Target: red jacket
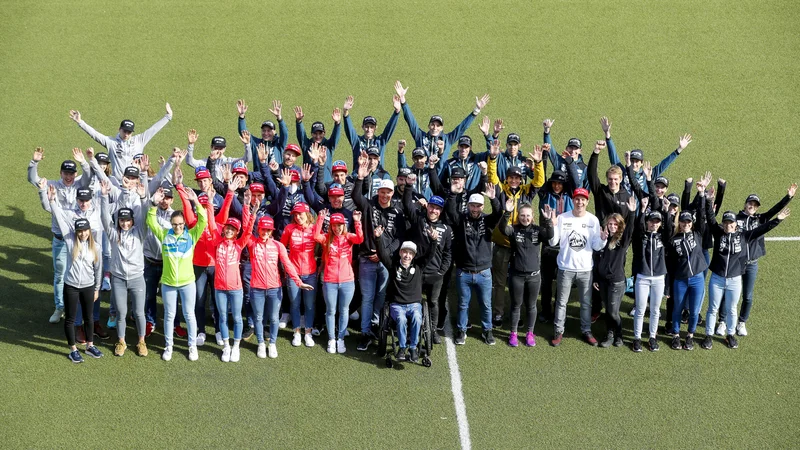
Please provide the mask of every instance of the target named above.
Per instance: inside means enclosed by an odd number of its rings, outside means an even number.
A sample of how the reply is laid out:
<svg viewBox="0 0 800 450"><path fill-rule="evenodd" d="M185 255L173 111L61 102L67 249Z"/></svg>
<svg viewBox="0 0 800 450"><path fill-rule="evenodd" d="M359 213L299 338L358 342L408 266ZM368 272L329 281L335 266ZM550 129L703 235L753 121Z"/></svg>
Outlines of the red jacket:
<svg viewBox="0 0 800 450"><path fill-rule="evenodd" d="M293 262L299 274L303 276L316 273L317 267L314 253L316 244L314 237L314 226L310 224L306 227L302 227L296 223L292 223L285 228L281 237L281 243L288 248L290 260Z"/></svg>
<svg viewBox="0 0 800 450"><path fill-rule="evenodd" d="M215 257L216 247L214 241L215 237L210 230L210 223L202 234L196 245L193 260L194 266L207 267L215 266ZM186 199L183 185L178 185L177 189L183 203L184 211L184 219L188 228L192 228L197 221L195 213L192 211L191 204ZM230 207L233 199L233 193L229 191L219 212L214 219L218 225L222 225L227 221ZM213 204L210 203L205 206L209 222L214 217Z"/></svg>
<svg viewBox="0 0 800 450"><path fill-rule="evenodd" d="M241 235L238 239L225 239L217 228L215 221L209 221L209 228L215 237L213 243L215 250L215 276L214 283L215 289L222 290L242 290L242 282L239 267L242 250L249 244L252 234L253 220L255 216L250 215L249 208L244 208L242 216L244 225Z"/></svg>
<svg viewBox="0 0 800 450"><path fill-rule="evenodd" d="M278 288L282 286L278 262L282 264L286 273L298 285L303 284L295 266L289 258L286 248L281 242L271 238L265 241L259 238L254 238L248 245L251 258L251 288L260 289L269 289Z"/></svg>
<svg viewBox="0 0 800 450"><path fill-rule="evenodd" d="M317 242L323 245L323 256L322 258L324 270L323 282L334 283L341 283L354 281L354 275L352 264L353 246L361 244L364 240L361 222L354 222L354 228L357 233L346 233L335 237L331 229L330 233L330 242L328 242L329 235L321 233L324 221L323 217L320 215L315 226L314 233L314 237Z"/></svg>

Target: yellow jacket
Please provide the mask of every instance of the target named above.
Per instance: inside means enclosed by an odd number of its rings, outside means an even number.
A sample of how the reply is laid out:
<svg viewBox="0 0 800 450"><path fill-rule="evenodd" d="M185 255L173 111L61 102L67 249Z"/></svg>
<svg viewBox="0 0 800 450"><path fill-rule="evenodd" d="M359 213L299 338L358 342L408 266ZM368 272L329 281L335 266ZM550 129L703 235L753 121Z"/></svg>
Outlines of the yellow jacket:
<svg viewBox="0 0 800 450"><path fill-rule="evenodd" d="M500 187L501 194L500 199L501 207L505 208L505 200L510 198L514 200L514 210L512 211L509 223L513 225L518 223L518 211L520 204L527 203L535 207L536 193L545 181L545 173L544 166L542 161L535 163L533 169L533 176L527 184L520 185L516 193L509 187L507 181L500 182L497 172L497 159L487 158L487 174L489 182ZM505 247L510 247L509 238L502 233L498 227L493 230L492 241L498 245Z"/></svg>

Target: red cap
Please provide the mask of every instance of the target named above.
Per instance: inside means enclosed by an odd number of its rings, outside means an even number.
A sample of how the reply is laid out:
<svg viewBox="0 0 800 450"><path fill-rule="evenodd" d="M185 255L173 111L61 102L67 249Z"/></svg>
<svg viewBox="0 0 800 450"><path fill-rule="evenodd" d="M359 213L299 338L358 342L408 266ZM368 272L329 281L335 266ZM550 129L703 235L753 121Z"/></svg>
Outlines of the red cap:
<svg viewBox="0 0 800 450"><path fill-rule="evenodd" d="M258 224L258 229L274 230L274 220L269 216L264 216L259 219Z"/></svg>
<svg viewBox="0 0 800 450"><path fill-rule="evenodd" d="M246 167L239 166L232 169L232 173L235 174L242 174L246 176L250 175L249 174L248 171Z"/></svg>
<svg viewBox="0 0 800 450"><path fill-rule="evenodd" d="M208 205L209 203L209 198L207 194L203 193L202 193L197 196L198 198L198 203L199 203L204 206Z"/></svg>
<svg viewBox="0 0 800 450"><path fill-rule="evenodd" d="M291 182L299 182L300 180L300 175L298 171L296 170L292 170L290 171L291 177Z"/></svg>
<svg viewBox="0 0 800 450"><path fill-rule="evenodd" d="M306 213L310 212L310 210L309 205L305 203L300 202L295 204L291 212L293 214L302 213Z"/></svg>
<svg viewBox="0 0 800 450"><path fill-rule="evenodd" d="M290 144L286 146L285 151L291 151L299 155L301 154L301 150L300 149L297 145L293 144Z"/></svg>
<svg viewBox="0 0 800 450"><path fill-rule="evenodd" d="M238 219L234 218L230 218L226 221L225 225L227 226L231 226L235 228L237 232L241 229L241 223Z"/></svg>
<svg viewBox="0 0 800 450"><path fill-rule="evenodd" d="M339 171L342 171L346 172L348 171L346 163L342 161L338 161L333 164L332 169L332 173Z"/></svg>
<svg viewBox="0 0 800 450"><path fill-rule="evenodd" d="M589 192L587 189L583 188L578 188L573 191L573 198L580 196L585 197L588 201L589 197Z"/></svg>
<svg viewBox="0 0 800 450"><path fill-rule="evenodd" d="M202 168L197 170L195 176L195 180L205 179L209 179L213 177L211 176L210 172L205 168Z"/></svg>
<svg viewBox="0 0 800 450"><path fill-rule="evenodd" d="M336 213L330 216L330 223L331 225L340 224L345 224L345 218L343 214L339 213Z"/></svg>
<svg viewBox="0 0 800 450"><path fill-rule="evenodd" d="M249 188L249 190L253 193L265 193L265 189L263 184L259 183L252 183Z"/></svg>
<svg viewBox="0 0 800 450"><path fill-rule="evenodd" d="M339 196L344 196L345 193L343 188L339 187L330 187L328 191L328 197Z"/></svg>

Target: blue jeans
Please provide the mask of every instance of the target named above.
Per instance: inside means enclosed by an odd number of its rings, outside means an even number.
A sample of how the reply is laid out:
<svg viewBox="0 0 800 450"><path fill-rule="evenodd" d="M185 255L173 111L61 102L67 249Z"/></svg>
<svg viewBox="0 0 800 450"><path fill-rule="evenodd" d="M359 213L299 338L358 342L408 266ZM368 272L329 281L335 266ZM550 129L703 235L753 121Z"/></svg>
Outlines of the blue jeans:
<svg viewBox="0 0 800 450"><path fill-rule="evenodd" d="M295 329L300 328L301 319L301 315L304 315L304 326L306 331L310 331L313 326L315 311L315 305L317 282L317 276L315 272L314 274L304 275L300 277L303 282L314 287L316 290L307 291L301 290L292 279L288 279L287 285L289 293L292 324ZM304 305L304 314L301 314L300 308L301 298Z"/></svg>
<svg viewBox="0 0 800 450"><path fill-rule="evenodd" d="M742 278L743 296L741 309L738 320L740 322L747 322L753 303L753 296L755 284L758 272L758 260L755 260L751 263L745 264L745 269Z"/></svg>
<svg viewBox="0 0 800 450"><path fill-rule="evenodd" d="M409 331L410 335L410 348L415 349L419 343L420 332L422 324L422 303L416 303L408 304L390 303L390 316L396 322L399 345L403 349L407 348L407 335L406 328L408 325L408 318L411 318Z"/></svg>
<svg viewBox="0 0 800 450"><path fill-rule="evenodd" d="M55 308L64 309L63 291L64 285L64 278L66 269L67 257L67 252L64 241L53 237L52 242L52 252L54 276L53 284Z"/></svg>
<svg viewBox="0 0 800 450"><path fill-rule="evenodd" d="M742 291L742 277L738 276L730 278L724 278L712 272L708 287L709 297L709 303L707 311L706 324L706 335L713 335L717 312L721 305L725 313L725 321L728 334L734 334L736 325L738 301Z"/></svg>
<svg viewBox="0 0 800 450"><path fill-rule="evenodd" d="M207 293L210 302L212 313L212 318L214 322L215 332L219 332L219 319L216 308L214 284L215 266L204 267L202 266L194 266L195 279L197 300L195 306L195 314L198 325L198 333L205 333L206 327L206 303Z"/></svg>
<svg viewBox="0 0 800 450"><path fill-rule="evenodd" d="M383 308L388 280L388 270L379 262L373 262L365 257L359 257L359 271L358 276L362 298L361 323L361 329L362 333L369 333L371 324L378 324L378 314Z"/></svg>
<svg viewBox="0 0 800 450"><path fill-rule="evenodd" d="M457 269L458 309L457 328L462 331L467 331L468 311L473 289L477 292L478 300L480 304L481 314L481 321L483 330L487 331L492 329L491 313L491 304L492 282L491 269L486 269L477 273L472 273Z"/></svg>
<svg viewBox="0 0 800 450"><path fill-rule="evenodd" d="M270 326L270 343L276 343L279 326L279 312L282 299L282 288L264 289L252 288L250 301L253 311L255 333L259 344L264 342L264 331L263 320L265 312L265 302L267 308L266 312L269 318Z"/></svg>
<svg viewBox="0 0 800 450"><path fill-rule="evenodd" d="M352 281L341 283L331 283L323 282L323 291L326 307L326 311L325 315L326 321L326 327L328 330L329 339L343 339L347 326L349 315L349 306L355 291L355 283ZM337 310L339 314L338 329L338 334L334 334L336 329L335 318Z"/></svg>
<svg viewBox="0 0 800 450"><path fill-rule="evenodd" d="M186 322L188 330L188 344L190 347L195 346L195 341L197 333L197 329L196 320L194 312L194 306L196 299L196 287L193 281L187 284L179 287L170 286L162 283L161 288L164 307L164 328L165 342L167 347L172 346L173 342L174 323L177 310L177 301L178 295L180 295L184 318Z"/></svg>
<svg viewBox="0 0 800 450"><path fill-rule="evenodd" d="M241 289L235 290L221 290L217 289L215 292L216 304L219 320L219 326L222 337L225 340L229 339L229 332L227 320L228 316L228 303L230 302L234 323L234 340L241 340L243 328L242 312L243 292Z"/></svg>
<svg viewBox="0 0 800 450"><path fill-rule="evenodd" d="M702 305L704 294L705 278L703 273L699 273L687 279L675 279L673 285L674 306L672 319L673 333L678 334L680 330L681 318L682 310L686 307L689 311L688 334L694 334L698 322L699 314Z"/></svg>

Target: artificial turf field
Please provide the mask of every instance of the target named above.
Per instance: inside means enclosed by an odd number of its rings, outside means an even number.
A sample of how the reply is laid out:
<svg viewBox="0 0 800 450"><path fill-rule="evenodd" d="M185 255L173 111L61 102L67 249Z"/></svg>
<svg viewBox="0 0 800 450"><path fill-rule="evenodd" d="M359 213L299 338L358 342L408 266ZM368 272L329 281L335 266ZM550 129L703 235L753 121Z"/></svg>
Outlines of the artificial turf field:
<svg viewBox="0 0 800 450"><path fill-rule="evenodd" d="M79 109L87 123L112 136L123 118L133 119L141 131L161 117L167 100L174 107L174 120L148 144L148 155L167 155L173 146L184 146L188 128L199 130L198 154L205 156L205 143L217 133L228 137L230 154L238 154L235 99L247 99L250 130L268 118L272 99L282 99L291 142L296 142L291 106L302 105L308 122L322 120L331 128L331 110L354 94L353 119L374 114L381 130L390 113L394 79L410 87L406 98L421 124L432 114L442 114L448 132L474 107L474 96L489 92L492 100L483 112L522 136L524 150L541 141L541 119L555 118L552 136L559 150L572 135L583 139L587 158L593 141L602 137L598 117L608 115L619 152L639 146L654 164L676 147L679 134L692 133L695 140L666 173L677 192L683 178L708 170L730 182L723 208L738 210L747 194L758 192L767 208L782 197L790 183L798 180L798 53L800 8L796 2L584 1L468 3L447 0L442 2L171 2L3 2L0 55L0 139L7 180L0 195L0 380L0 447L207 447L453 448L461 445L444 345L436 348L431 369L408 364L390 371L371 353L355 352L355 337L349 338L347 355L327 355L323 346L292 349L288 330L280 332L278 360L257 360L254 343L245 343L240 364L222 364L215 344L200 347L200 362L187 362L185 340L177 339L173 362L160 361L163 336L153 333L148 358L111 356L113 339L100 343L107 357L72 366L67 360L63 326L46 323L53 308L49 218L40 207L35 189L25 181L27 163L36 145L47 149L39 174L52 179L71 148L95 145L68 117L69 109ZM663 337L661 352L635 354L627 348L598 349L579 342L576 302L570 305L566 340L558 350L545 345L553 326L536 325L540 343L535 349L506 347L507 326L497 332L498 346L486 347L475 332L456 350L471 445L476 448L587 447L625 448L730 447L766 448L795 447L800 436L796 299L798 242L769 242L761 263L754 309L739 350L727 350L719 339L711 351L671 351ZM411 139L402 118L387 151L387 169L394 174L396 140ZM800 236L800 217L791 217L771 236ZM621 308L626 339L632 335L631 301L627 296ZM345 136L335 156L350 160ZM101 321L107 318L108 297L104 294ZM482 143L476 123L468 133ZM606 330L599 320L595 335Z"/></svg>

